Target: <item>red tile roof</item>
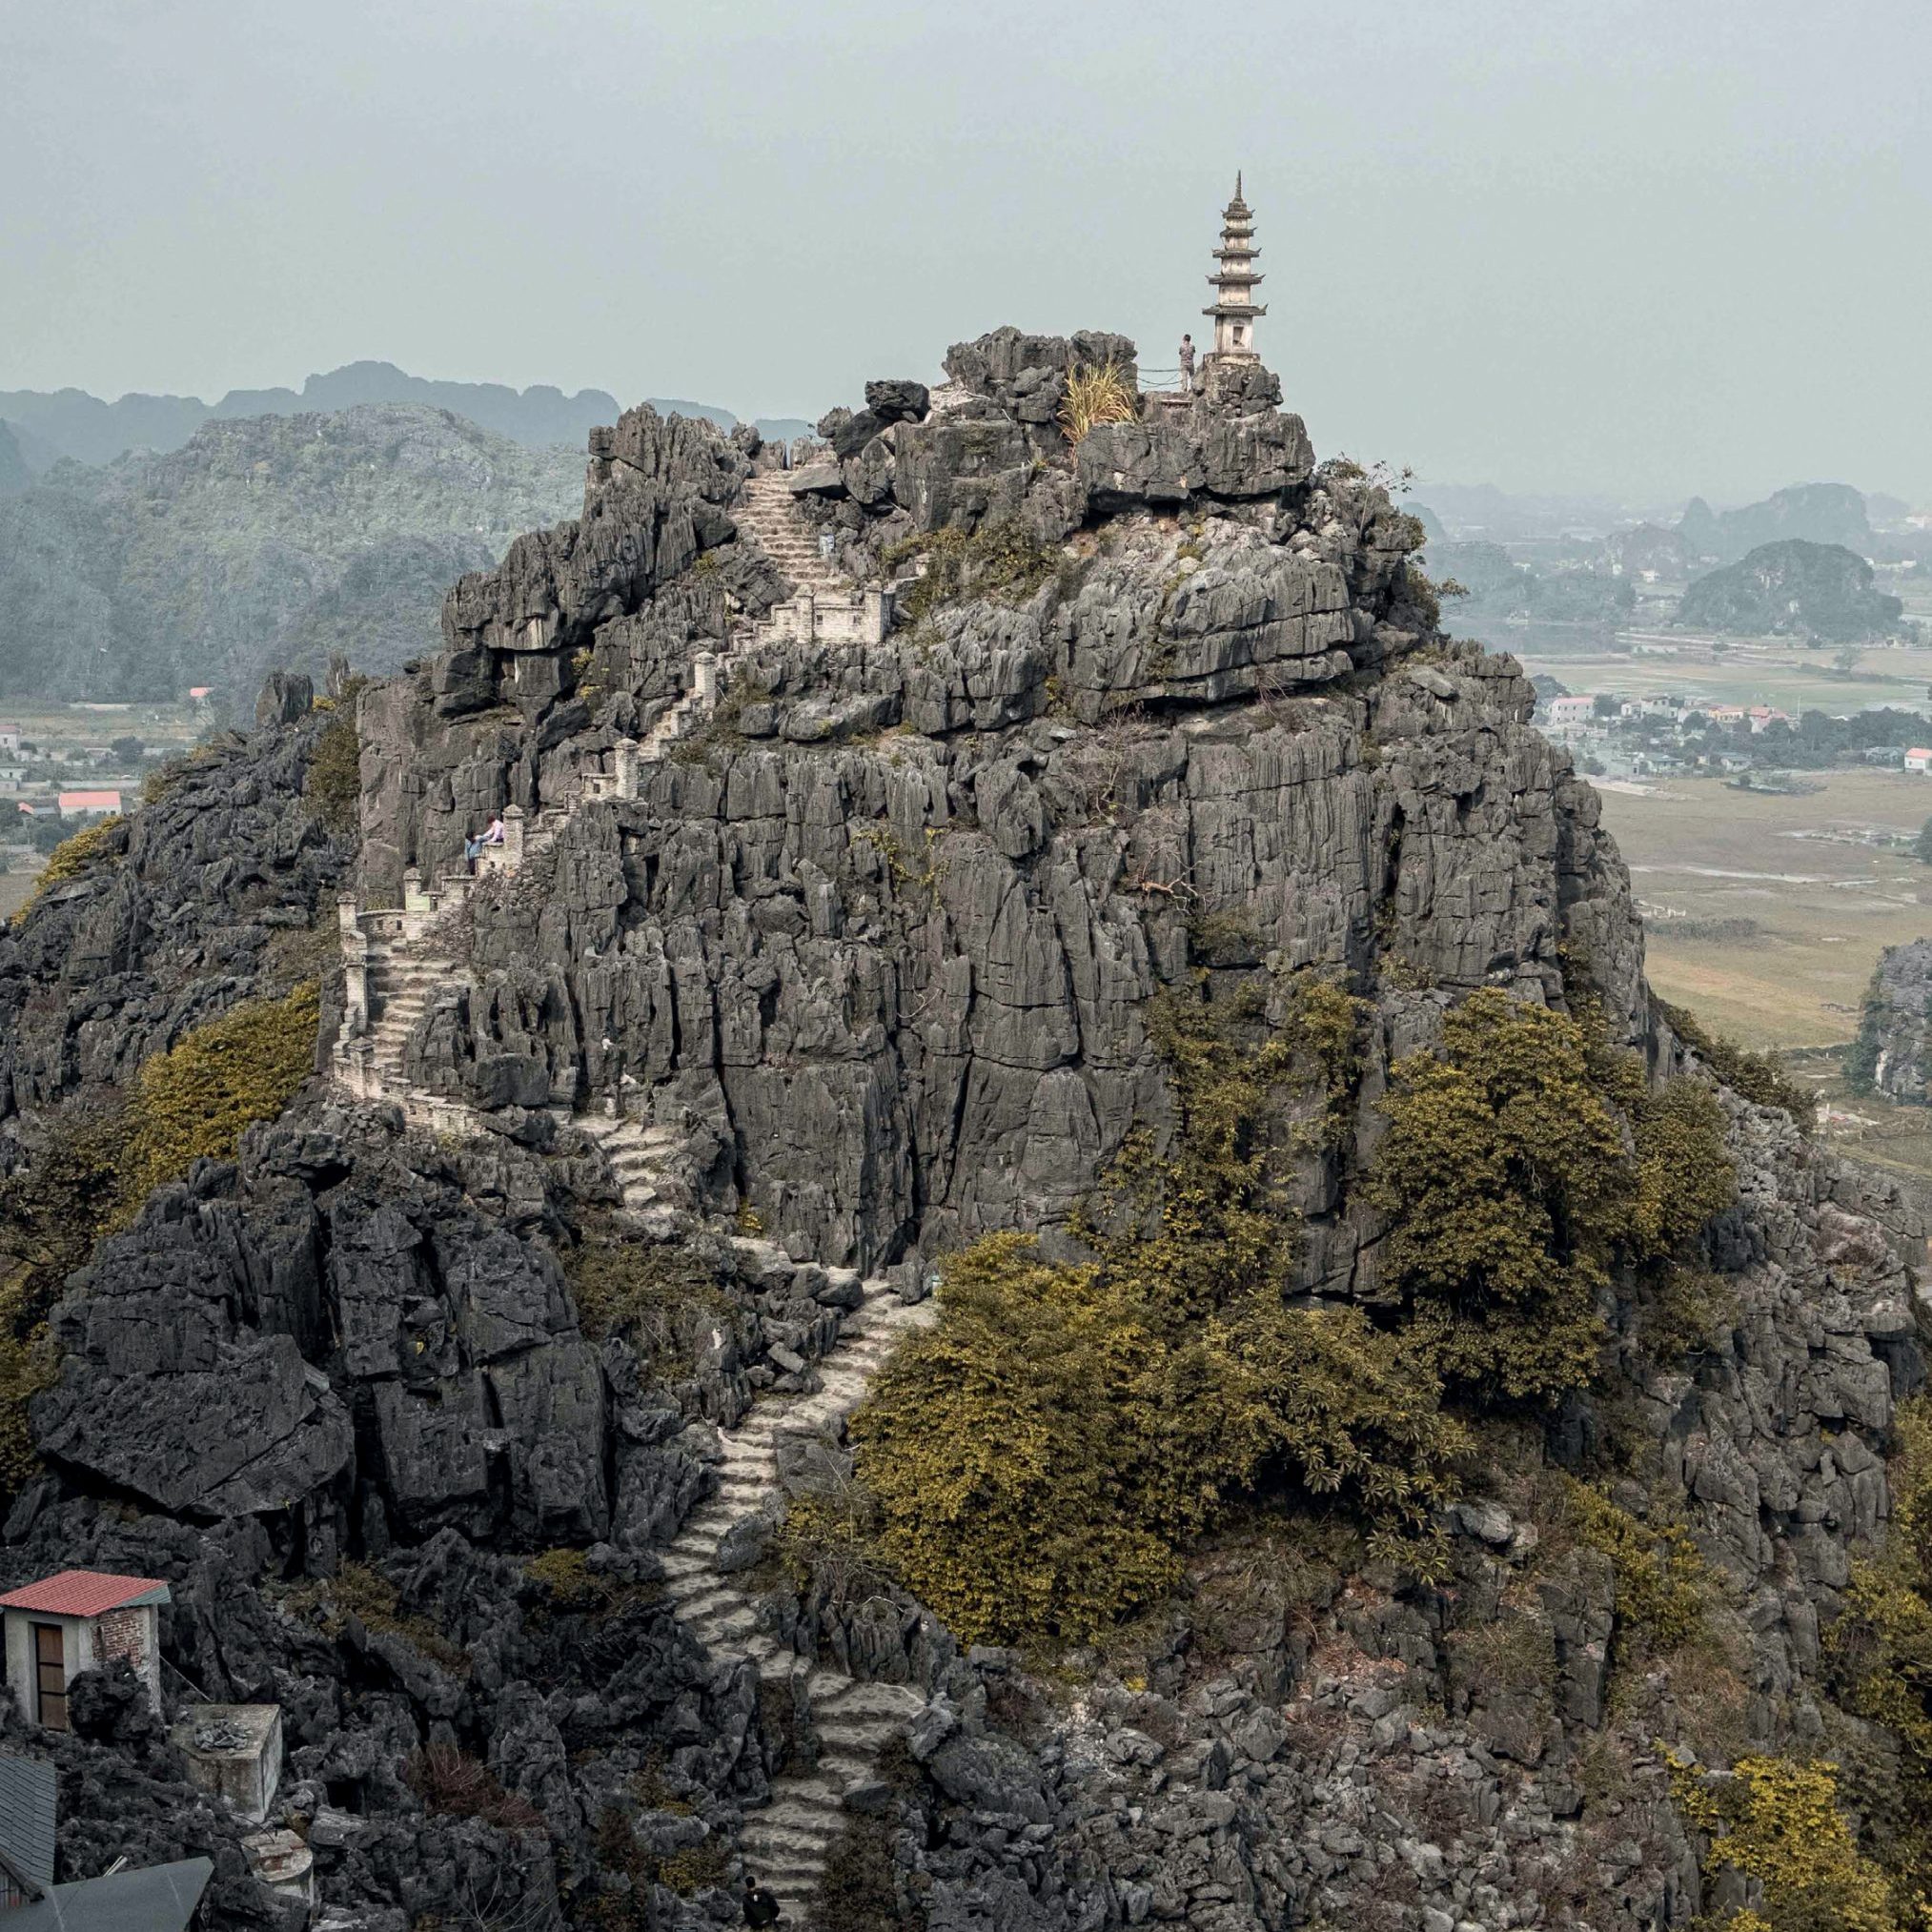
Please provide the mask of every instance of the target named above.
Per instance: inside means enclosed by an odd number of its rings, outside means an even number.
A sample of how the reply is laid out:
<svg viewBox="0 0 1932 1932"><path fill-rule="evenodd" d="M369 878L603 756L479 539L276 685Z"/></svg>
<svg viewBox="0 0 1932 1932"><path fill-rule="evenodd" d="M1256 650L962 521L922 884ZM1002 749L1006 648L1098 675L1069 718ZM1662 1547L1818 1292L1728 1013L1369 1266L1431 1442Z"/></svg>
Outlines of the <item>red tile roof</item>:
<svg viewBox="0 0 1932 1932"><path fill-rule="evenodd" d="M89 1618L134 1603L170 1601L168 1585L163 1580L69 1569L0 1596L0 1608Z"/></svg>

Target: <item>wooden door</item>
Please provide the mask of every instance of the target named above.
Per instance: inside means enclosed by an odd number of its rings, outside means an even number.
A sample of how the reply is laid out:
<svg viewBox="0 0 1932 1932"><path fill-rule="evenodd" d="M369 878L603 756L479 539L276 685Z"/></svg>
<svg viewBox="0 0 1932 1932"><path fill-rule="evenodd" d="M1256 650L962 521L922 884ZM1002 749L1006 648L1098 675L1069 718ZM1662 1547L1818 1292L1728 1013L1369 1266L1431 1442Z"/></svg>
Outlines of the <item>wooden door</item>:
<svg viewBox="0 0 1932 1932"><path fill-rule="evenodd" d="M35 1679L39 1721L44 1727L65 1731L69 1728L67 1687L63 1629L60 1625L34 1623L31 1627L33 1638Z"/></svg>

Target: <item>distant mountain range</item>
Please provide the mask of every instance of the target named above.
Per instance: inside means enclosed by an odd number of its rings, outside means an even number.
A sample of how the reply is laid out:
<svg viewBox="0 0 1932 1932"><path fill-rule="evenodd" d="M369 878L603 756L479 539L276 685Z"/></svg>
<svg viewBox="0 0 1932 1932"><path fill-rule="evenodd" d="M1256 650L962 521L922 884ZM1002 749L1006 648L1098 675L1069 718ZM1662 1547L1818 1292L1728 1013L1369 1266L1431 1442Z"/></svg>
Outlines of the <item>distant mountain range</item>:
<svg viewBox="0 0 1932 1932"><path fill-rule="evenodd" d="M197 683L246 697L270 667L322 669L331 650L345 650L358 669L382 672L436 646L443 593L466 571L493 566L515 536L575 514L582 502L582 448L530 448L437 408L406 404L204 422L178 450L133 452L97 468L68 460L0 501L0 697L71 699L170 698Z"/></svg>
<svg viewBox="0 0 1932 1932"><path fill-rule="evenodd" d="M501 384L443 381L413 376L385 361L359 361L306 379L301 389L234 390L213 405L193 397L128 395L111 402L77 389L0 391L0 424L13 425L12 450L31 472L42 473L62 456L98 466L136 448L165 454L183 447L202 425L212 420L335 412L371 405L412 404L445 410L530 449L565 446L581 453L590 428L615 422L623 405L603 390L583 390L571 397L552 385L536 385L520 391ZM704 417L729 429L739 418L721 406L674 398L646 397L660 412ZM809 433L811 425L799 418L757 418L762 435L783 439ZM7 447L0 444L0 494L9 489Z"/></svg>

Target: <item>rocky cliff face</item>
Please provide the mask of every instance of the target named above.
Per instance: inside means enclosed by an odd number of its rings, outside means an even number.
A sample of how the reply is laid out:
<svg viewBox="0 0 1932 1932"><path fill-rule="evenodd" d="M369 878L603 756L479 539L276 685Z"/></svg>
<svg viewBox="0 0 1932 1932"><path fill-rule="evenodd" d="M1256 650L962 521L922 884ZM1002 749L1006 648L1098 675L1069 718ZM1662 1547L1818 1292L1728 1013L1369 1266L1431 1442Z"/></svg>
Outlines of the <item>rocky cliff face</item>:
<svg viewBox="0 0 1932 1932"><path fill-rule="evenodd" d="M1925 1105L1932 1096L1928 1089L1928 1047L1932 1047L1932 941L1922 940L1884 949L1866 994L1859 1034L1846 1061L1848 1078L1859 1090L1876 1091L1906 1104Z"/></svg>
<svg viewBox="0 0 1932 1932"><path fill-rule="evenodd" d="M1392 1067L1476 987L1595 1015L1661 1078L1688 1057L1648 998L1627 879L1588 788L1535 732L1517 666L1441 635L1413 522L1351 465L1321 465L1266 372L1221 368L1195 397L1066 435L1069 368L1133 369L1129 342L1001 333L953 350L944 389L881 381L783 476L824 577L893 600L897 621L836 641L801 609L799 565L750 508L780 469L756 438L637 410L593 437L582 519L524 539L449 596L437 659L362 694L358 894L378 910L460 865L463 837L514 805L533 829L523 863L463 892L433 934L439 976L400 1042L403 1091L468 1126L441 1142L323 1087L151 1197L73 1278L51 1322L63 1367L31 1413L46 1470L8 1519L8 1574L82 1563L170 1577L169 1657L214 1695L274 1698L290 1716L295 1792L337 1923L396 1932L420 1913L524 1926L732 1923L737 1849L806 1829L769 1801L839 1754L813 1715L812 1666L916 1686L925 1704L872 1775L847 1784L819 1922L831 1928L1379 1927L1659 1927L1744 1901L1673 1805L1657 1739L1723 1764L1748 1750L1856 1753L1877 1790L1893 1744L1828 1697L1821 1644L1858 1554L1883 1535L1893 1410L1923 1378L1908 1205L1841 1171L1782 1114L1722 1096L1740 1198L1708 1233L1709 1306L1661 1353L1617 1302L1603 1375L1589 1395L1486 1434L1454 1518L1452 1573L1429 1583L1257 1522L1217 1535L1174 1603L1114 1655L1066 1658L1075 1694L1002 1651L966 1655L892 1583L763 1566L781 1497L731 1520L715 1560L756 1609L762 1658L692 1617L681 1525L737 1509L731 1433L755 1400L809 1393L878 1271L916 1298L939 1257L985 1231L1020 1228L1070 1251L1072 1218L1137 1127L1163 1133L1172 1107L1146 1018L1158 990L1193 980L1278 1001L1308 971L1346 985L1366 1012L1343 1133L1281 1150L1305 1227L1297 1291L1374 1306L1385 1224L1362 1189ZM117 864L31 912L1 960L13 1107L25 1117L108 1087L251 981L279 918L320 920L349 855L297 799L316 722L265 731L132 824ZM1674 1526L1709 1586L1705 1648L1677 1667L1646 1652L1647 1578L1613 1536L1578 1529L1571 1470L1616 1468L1609 1507ZM630 1185L599 1124L614 1109L650 1134L654 1209L628 1228L633 1319L600 1322L586 1260ZM781 1476L849 1477L838 1437L773 1428ZM722 693L692 709L707 651Z"/></svg>

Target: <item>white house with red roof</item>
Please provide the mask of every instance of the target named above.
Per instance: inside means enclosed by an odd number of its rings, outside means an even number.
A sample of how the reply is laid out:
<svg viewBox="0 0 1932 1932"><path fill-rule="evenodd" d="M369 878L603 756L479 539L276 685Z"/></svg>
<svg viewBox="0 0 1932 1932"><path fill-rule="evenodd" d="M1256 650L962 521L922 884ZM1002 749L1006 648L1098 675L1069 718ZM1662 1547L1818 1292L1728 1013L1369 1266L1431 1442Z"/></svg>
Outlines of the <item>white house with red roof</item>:
<svg viewBox="0 0 1932 1932"><path fill-rule="evenodd" d="M1932 747L1915 747L1906 748L1902 762L1904 770L1922 774L1932 770Z"/></svg>
<svg viewBox="0 0 1932 1932"><path fill-rule="evenodd" d="M59 792L57 801L59 811L63 817L78 814L117 813L121 810L122 795L118 789L77 789Z"/></svg>
<svg viewBox="0 0 1932 1932"><path fill-rule="evenodd" d="M68 1687L77 1674L124 1657L145 1681L157 1713L161 1707L158 1606L172 1600L168 1584L158 1579L69 1569L0 1596L4 1624L7 1679L26 1718L50 1729L69 1730Z"/></svg>

